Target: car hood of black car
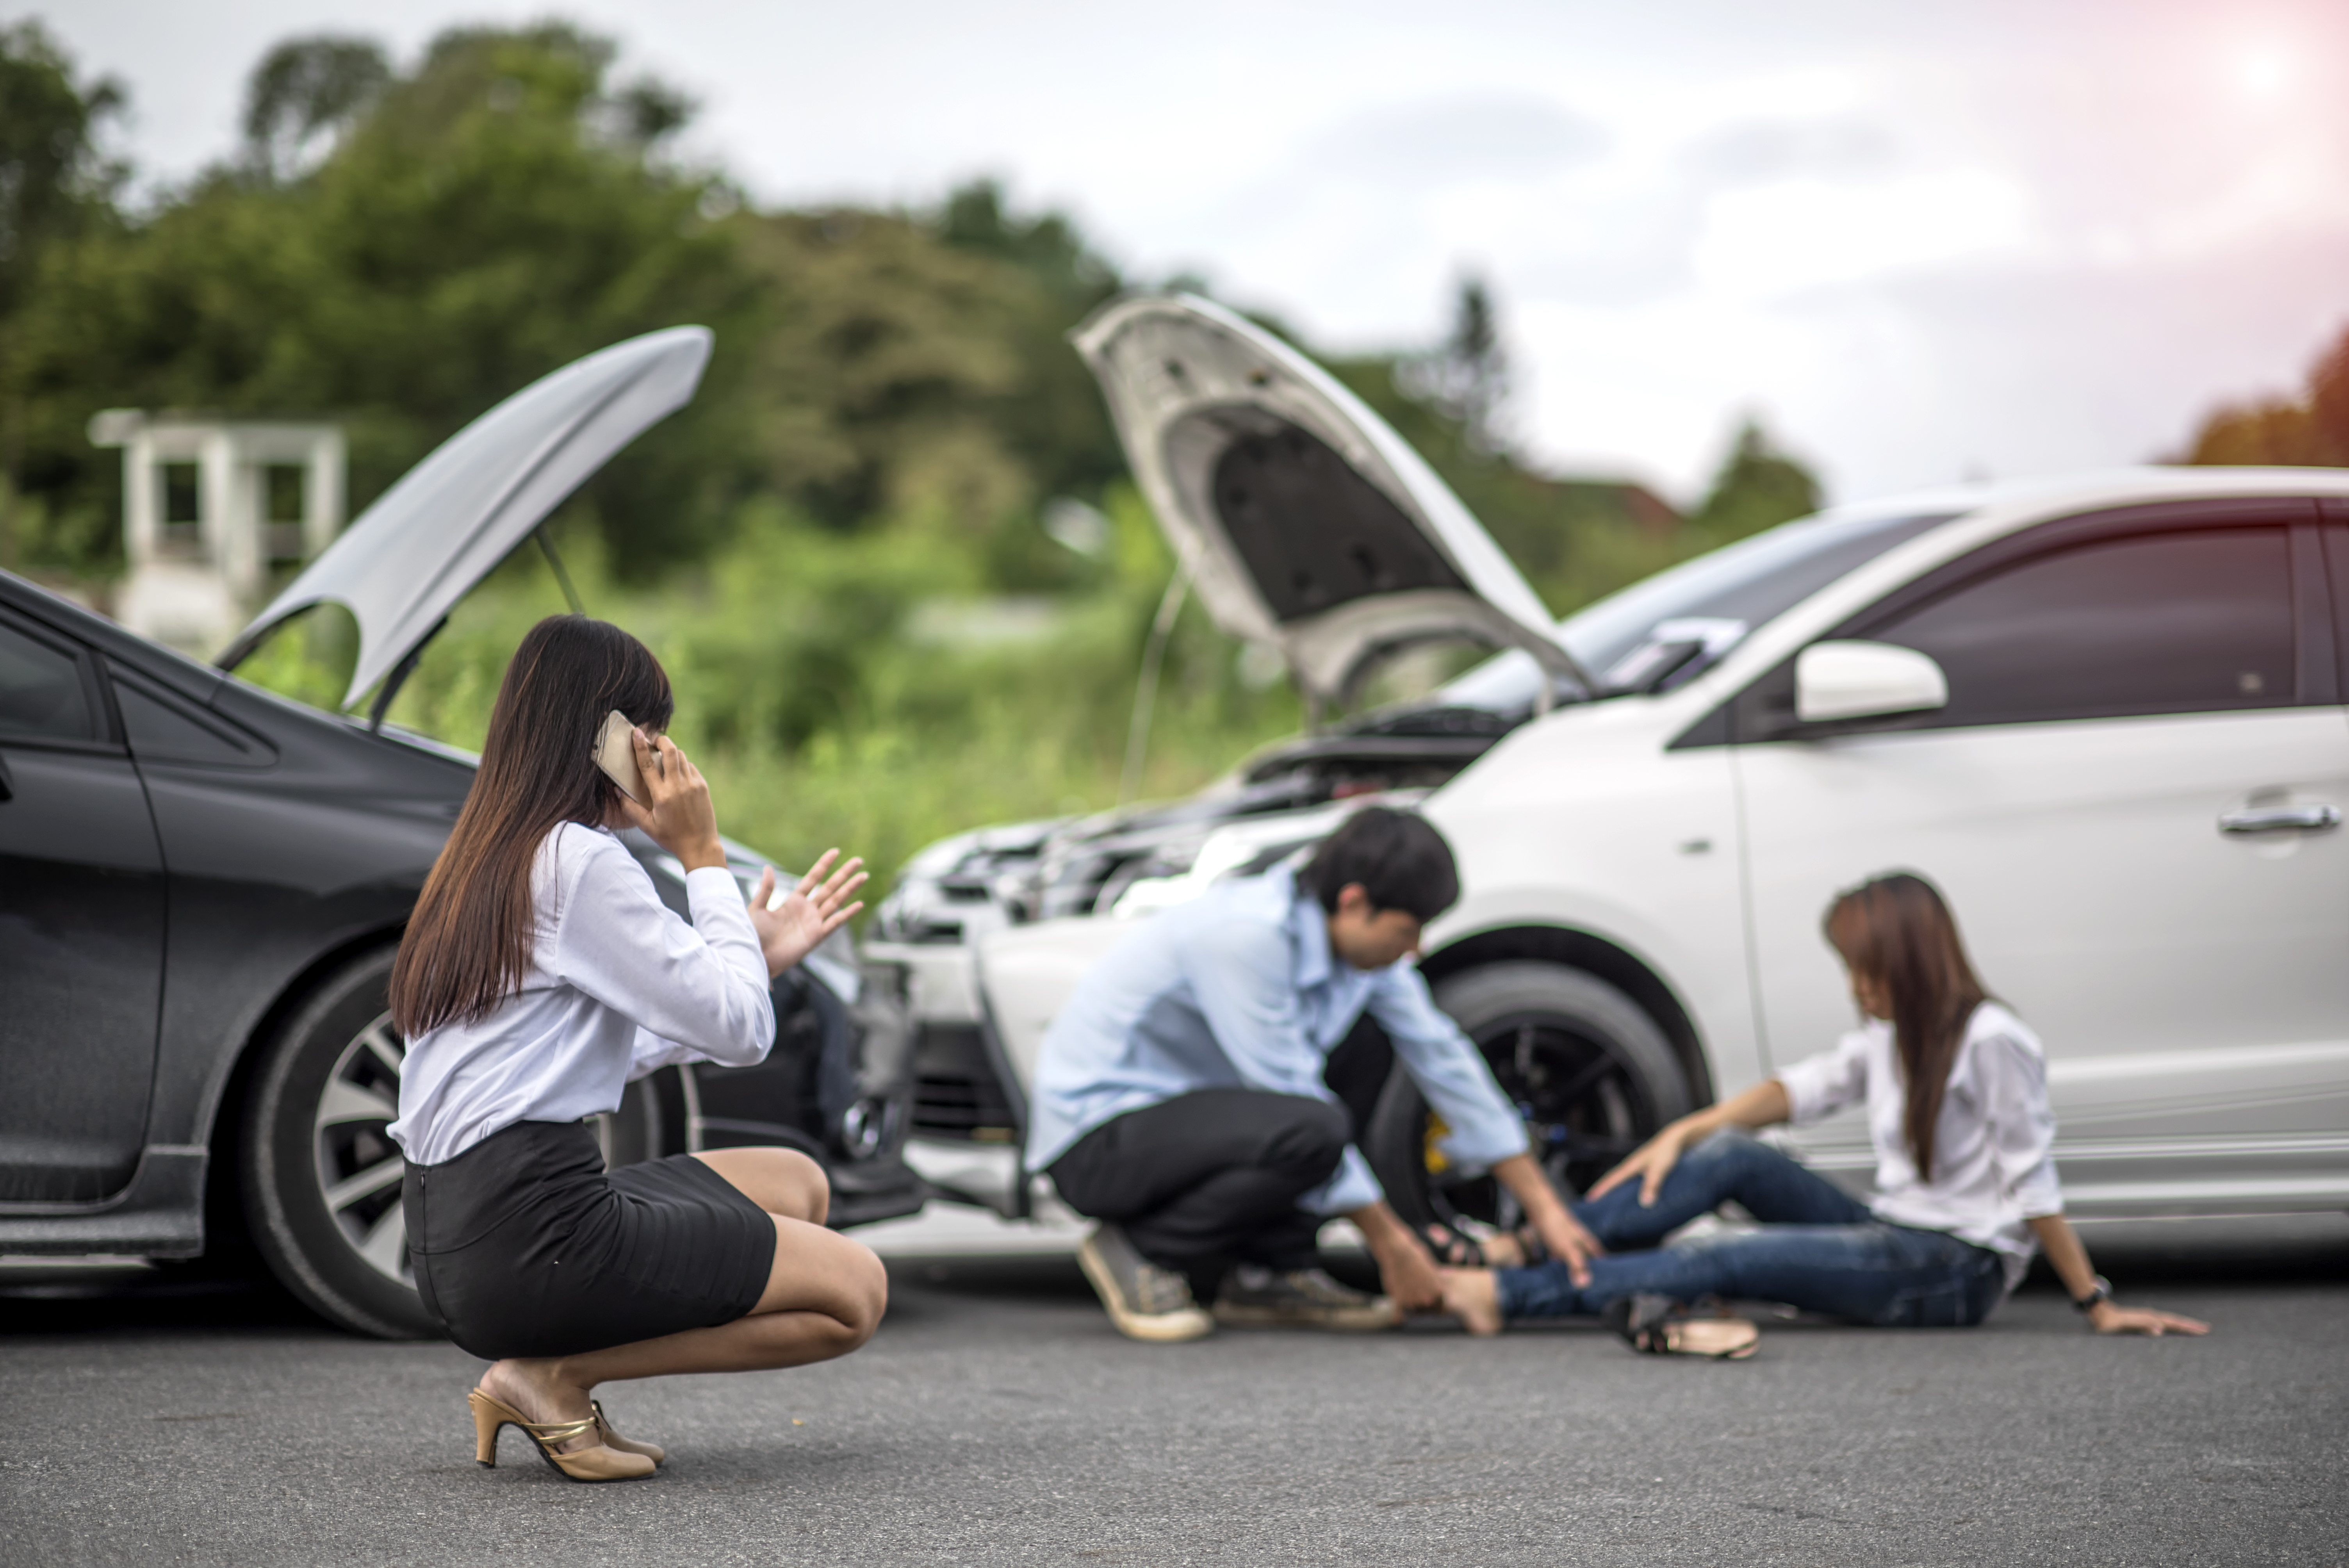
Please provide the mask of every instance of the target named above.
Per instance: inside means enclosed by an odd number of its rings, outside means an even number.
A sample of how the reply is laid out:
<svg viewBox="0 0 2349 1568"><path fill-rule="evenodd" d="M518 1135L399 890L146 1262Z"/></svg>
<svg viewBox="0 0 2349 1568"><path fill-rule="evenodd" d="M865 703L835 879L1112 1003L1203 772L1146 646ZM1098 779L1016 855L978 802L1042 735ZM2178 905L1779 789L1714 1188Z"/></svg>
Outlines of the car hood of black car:
<svg viewBox="0 0 2349 1568"><path fill-rule="evenodd" d="M350 707L433 634L450 609L560 503L647 428L691 399L711 351L712 335L703 326L678 326L626 340L556 370L500 403L440 445L383 494L240 634L218 662L232 670L275 627L303 611L327 601L346 605L357 620L359 648L344 707Z"/></svg>

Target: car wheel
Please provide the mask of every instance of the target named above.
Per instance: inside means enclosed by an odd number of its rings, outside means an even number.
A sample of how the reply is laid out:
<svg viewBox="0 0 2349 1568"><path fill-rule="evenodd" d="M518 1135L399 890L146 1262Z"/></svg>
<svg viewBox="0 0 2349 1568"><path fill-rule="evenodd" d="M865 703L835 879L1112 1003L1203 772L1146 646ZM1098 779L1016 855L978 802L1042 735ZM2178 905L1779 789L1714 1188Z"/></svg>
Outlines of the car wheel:
<svg viewBox="0 0 2349 1568"><path fill-rule="evenodd" d="M245 1105L242 1182L250 1234L274 1274L299 1299L340 1327L387 1338L427 1337L441 1331L415 1289L401 1203L405 1165L387 1130L395 1119L406 1044L388 1016L388 984L395 953L386 948L337 969L312 990L264 1048Z"/></svg>
<svg viewBox="0 0 2349 1568"><path fill-rule="evenodd" d="M1622 992L1583 971L1543 962L1512 962L1484 966L1449 978L1433 987L1436 1004L1455 1019L1485 1057L1500 1087L1525 1119L1535 1155L1562 1193L1578 1194L1664 1124L1692 1109L1688 1079L1665 1037L1649 1015ZM1444 1130L1398 1061L1373 1111L1362 1149L1398 1214L1413 1227L1464 1220L1508 1228L1523 1219L1515 1197L1492 1176L1454 1168L1438 1147Z"/></svg>
<svg viewBox="0 0 2349 1568"><path fill-rule="evenodd" d="M388 986L395 952L386 948L336 969L309 993L263 1050L244 1107L240 1176L247 1223L254 1243L277 1278L305 1304L343 1328L386 1338L433 1337L443 1330L416 1291L401 1201L406 1167L387 1130L395 1118L407 1045L388 1014ZM647 1079L631 1087L617 1115L593 1119L608 1163L629 1163L664 1152L659 1095Z"/></svg>

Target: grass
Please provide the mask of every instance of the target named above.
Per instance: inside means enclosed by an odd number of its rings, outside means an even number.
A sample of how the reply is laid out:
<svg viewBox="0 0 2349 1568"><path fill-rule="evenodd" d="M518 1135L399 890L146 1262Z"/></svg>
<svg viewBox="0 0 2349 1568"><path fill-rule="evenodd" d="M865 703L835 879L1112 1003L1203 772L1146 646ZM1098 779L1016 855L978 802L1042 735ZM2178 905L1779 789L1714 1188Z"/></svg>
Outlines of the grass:
<svg viewBox="0 0 2349 1568"><path fill-rule="evenodd" d="M769 504L746 507L727 547L703 569L650 589L615 583L576 521L563 528L564 559L588 611L642 637L668 671L678 704L670 732L708 777L724 830L795 869L833 846L865 857L875 876L867 902L876 903L897 868L927 842L978 825L1102 810L1117 801L1136 672L1172 561L1139 502L1129 495L1112 503L1112 550L1051 600L1052 613L1020 639L972 644L916 639L918 625L957 621L917 609L986 596L979 551L918 521L854 535L820 528ZM1178 621L1161 680L1142 795L1169 797L1197 789L1257 745L1299 728L1301 708L1287 685L1252 680L1242 645L1216 631L1194 603ZM523 549L461 602L390 707L391 722L477 750L509 656L531 624L568 606L538 552ZM353 654L347 615L332 610L307 618L264 647L240 674L319 707L337 707Z"/></svg>

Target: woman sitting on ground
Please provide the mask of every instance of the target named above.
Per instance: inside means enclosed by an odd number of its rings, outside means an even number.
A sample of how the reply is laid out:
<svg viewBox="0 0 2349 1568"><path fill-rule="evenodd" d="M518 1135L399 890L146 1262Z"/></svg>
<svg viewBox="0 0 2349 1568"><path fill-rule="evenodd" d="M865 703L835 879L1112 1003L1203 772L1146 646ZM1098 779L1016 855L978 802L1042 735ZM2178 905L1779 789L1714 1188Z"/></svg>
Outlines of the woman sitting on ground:
<svg viewBox="0 0 2349 1568"><path fill-rule="evenodd" d="M1947 905L1928 882L1899 872L1840 895L1826 915L1826 937L1843 960L1866 1024L1837 1045L1723 1103L1672 1122L1604 1177L1573 1212L1605 1248L1628 1250L1592 1259L1582 1280L1568 1264L1444 1271L1444 1304L1475 1333L1496 1334L1506 1319L1600 1313L1640 1350L1735 1357L1752 1354L1759 1332L1743 1320L1681 1315L1705 1298L1771 1301L1879 1326L1966 1326L1981 1323L2022 1278L2037 1247L2098 1333L2206 1333L2196 1320L2116 1304L2064 1218L2051 1151L2054 1130L2037 1037L1976 980ZM1745 1133L1775 1123L1815 1121L1854 1101L1865 1101L1877 1159L1876 1196L1866 1204ZM1667 1233L1733 1200L1762 1224L1758 1230L1659 1248ZM1485 1244L1485 1262L1509 1263L1522 1256L1511 1237Z"/></svg>
<svg viewBox="0 0 2349 1568"><path fill-rule="evenodd" d="M864 880L854 860L826 879L835 851L780 901L769 869L747 911L720 844L705 780L665 735L673 703L667 677L645 646L618 628L573 614L540 622L518 648L497 697L475 783L412 914L391 978L391 1016L409 1041L393 1135L408 1158L403 1202L419 1292L460 1347L493 1362L471 1395L480 1463L493 1466L499 1432L518 1426L555 1470L575 1480L628 1480L651 1474L663 1450L619 1438L591 1395L599 1383L665 1375L783 1367L838 1357L867 1341L885 1308L885 1274L870 1250L824 1228L829 1185L815 1161L786 1149L731 1149L606 1170L586 1117L617 1109L627 1080L671 1062L757 1063L775 1037L770 984L863 906L843 903ZM691 926L663 906L647 874L612 830L639 827L685 867ZM642 802L625 795L594 759L599 726L615 710L629 718Z"/></svg>

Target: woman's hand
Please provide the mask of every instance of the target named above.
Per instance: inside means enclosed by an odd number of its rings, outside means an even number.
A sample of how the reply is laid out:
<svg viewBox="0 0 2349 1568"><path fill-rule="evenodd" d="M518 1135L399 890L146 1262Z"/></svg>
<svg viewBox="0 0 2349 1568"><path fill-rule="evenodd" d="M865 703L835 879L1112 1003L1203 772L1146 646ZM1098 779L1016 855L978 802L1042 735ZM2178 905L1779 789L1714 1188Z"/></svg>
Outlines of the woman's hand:
<svg viewBox="0 0 2349 1568"><path fill-rule="evenodd" d="M1608 1173L1585 1196L1592 1201L1639 1176L1642 1181L1640 1202L1643 1207L1653 1207L1669 1175L1685 1150L1728 1127L1750 1130L1791 1119L1792 1103L1781 1081L1767 1078L1716 1106L1687 1115L1664 1128Z"/></svg>
<svg viewBox="0 0 2349 1568"><path fill-rule="evenodd" d="M1652 1206L1660 1196L1661 1186L1691 1141L1692 1130L1683 1122L1676 1121L1661 1130L1607 1173L1588 1192L1586 1200L1595 1200L1638 1177L1641 1181L1640 1203L1644 1207Z"/></svg>
<svg viewBox="0 0 2349 1568"><path fill-rule="evenodd" d="M640 727L632 731L632 745L643 789L648 799L642 804L621 794L617 802L622 815L679 861L688 872L727 864L705 779L667 736L648 737Z"/></svg>
<svg viewBox="0 0 2349 1568"><path fill-rule="evenodd" d="M2209 1326L2195 1319L2154 1309L2124 1307L2109 1300L2100 1302L2089 1312L2090 1322L2097 1334L2142 1334L2156 1337L2173 1332L2194 1336L2207 1335Z"/></svg>
<svg viewBox="0 0 2349 1568"><path fill-rule="evenodd" d="M839 850L829 850L790 892L776 898L776 873L768 867L750 904L750 914L762 947L771 978L799 963L818 944L863 909L863 903L844 903L868 880L860 858L853 858L833 871Z"/></svg>

